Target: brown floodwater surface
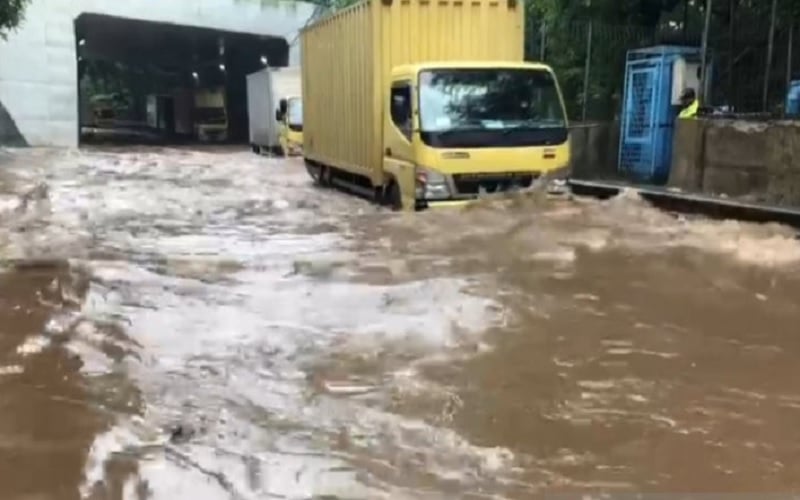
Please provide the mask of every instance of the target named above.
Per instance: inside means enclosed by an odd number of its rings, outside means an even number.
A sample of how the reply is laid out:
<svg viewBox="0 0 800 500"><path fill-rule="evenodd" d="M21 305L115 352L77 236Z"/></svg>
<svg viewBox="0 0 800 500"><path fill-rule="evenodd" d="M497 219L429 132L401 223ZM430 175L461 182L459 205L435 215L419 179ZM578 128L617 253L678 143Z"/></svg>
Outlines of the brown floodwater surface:
<svg viewBox="0 0 800 500"><path fill-rule="evenodd" d="M800 328L800 240L788 227L678 217L657 211L628 192L608 201L531 197L414 214L391 213L352 196L313 187L300 161L271 159L232 148L101 148L76 151L29 149L6 152L0 181L0 460L0 499L360 499L539 498L548 493L783 493L800 489Z"/></svg>

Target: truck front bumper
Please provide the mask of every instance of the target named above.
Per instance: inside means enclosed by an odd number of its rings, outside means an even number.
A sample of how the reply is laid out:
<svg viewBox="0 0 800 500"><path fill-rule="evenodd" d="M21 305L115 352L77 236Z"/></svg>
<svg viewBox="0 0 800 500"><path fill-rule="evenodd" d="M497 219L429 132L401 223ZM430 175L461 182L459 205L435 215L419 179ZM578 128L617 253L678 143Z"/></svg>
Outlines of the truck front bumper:
<svg viewBox="0 0 800 500"><path fill-rule="evenodd" d="M210 127L199 127L197 130L197 139L202 142L223 142L227 140L227 129L222 128Z"/></svg>
<svg viewBox="0 0 800 500"><path fill-rule="evenodd" d="M434 176L438 182L437 186L425 184L425 179L431 179L427 176L418 177L416 198L416 209L443 207L464 206L478 202L541 193L554 196L564 195L569 192L568 182L569 169L563 168L544 172L525 172L478 174L458 174Z"/></svg>

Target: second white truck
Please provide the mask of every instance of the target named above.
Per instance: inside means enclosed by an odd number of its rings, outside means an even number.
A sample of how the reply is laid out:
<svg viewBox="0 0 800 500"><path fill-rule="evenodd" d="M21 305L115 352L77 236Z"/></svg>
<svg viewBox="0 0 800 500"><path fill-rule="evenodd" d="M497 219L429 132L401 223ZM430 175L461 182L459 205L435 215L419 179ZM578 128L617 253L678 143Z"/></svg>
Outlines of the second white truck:
<svg viewBox="0 0 800 500"><path fill-rule="evenodd" d="M253 151L260 154L267 153L280 155L291 154L294 148L301 145L290 144L287 140L287 131L281 128L302 129L302 118L300 113L286 113L287 103L291 100L298 100L301 95L301 80L299 67L287 67L285 68L266 68L247 76L247 91L249 130L249 139ZM283 123L290 119L292 124Z"/></svg>

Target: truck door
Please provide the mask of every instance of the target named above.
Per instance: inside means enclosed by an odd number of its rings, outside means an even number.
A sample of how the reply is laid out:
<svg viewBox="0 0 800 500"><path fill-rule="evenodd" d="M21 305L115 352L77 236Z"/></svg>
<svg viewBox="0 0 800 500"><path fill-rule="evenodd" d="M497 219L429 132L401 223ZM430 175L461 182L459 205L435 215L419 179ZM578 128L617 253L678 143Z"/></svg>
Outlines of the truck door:
<svg viewBox="0 0 800 500"><path fill-rule="evenodd" d="M403 208L413 208L415 204L415 174L413 146L413 125L414 121L413 88L411 81L403 79L392 82L388 99L384 106L384 116L390 118L384 121L384 152L383 169L393 178L399 193L389 193L390 201L396 205L401 202ZM390 199L399 194L399 199Z"/></svg>

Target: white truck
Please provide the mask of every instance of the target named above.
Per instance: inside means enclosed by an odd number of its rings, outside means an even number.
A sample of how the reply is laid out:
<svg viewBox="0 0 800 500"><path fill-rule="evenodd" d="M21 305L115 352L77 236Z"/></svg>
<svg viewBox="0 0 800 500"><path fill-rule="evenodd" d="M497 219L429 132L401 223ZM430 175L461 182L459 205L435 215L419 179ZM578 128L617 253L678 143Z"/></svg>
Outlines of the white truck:
<svg viewBox="0 0 800 500"><path fill-rule="evenodd" d="M249 138L251 146L254 152L259 154L270 153L281 155L288 152L286 142L286 130L282 141L281 120L279 118L282 114L286 121L290 118L285 112L287 106L286 102L291 99L299 100L301 93L301 79L299 66L282 68L266 68L257 72L247 75L247 93L249 125ZM290 127L296 129L303 124L292 123Z"/></svg>

